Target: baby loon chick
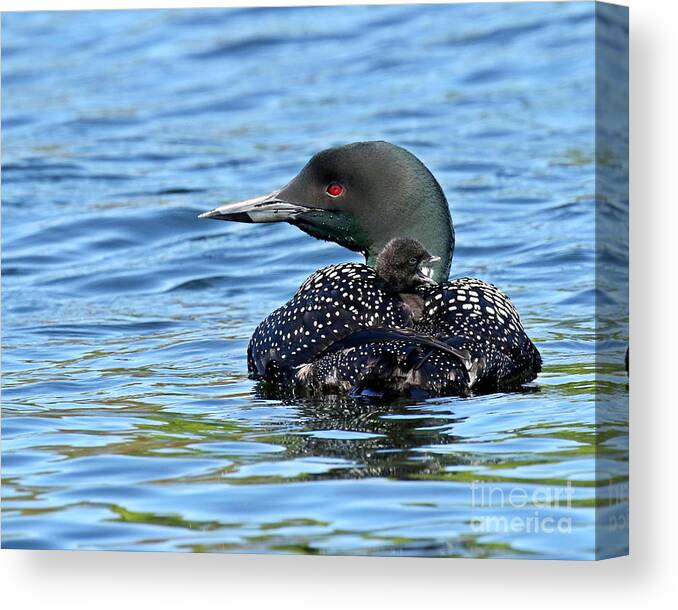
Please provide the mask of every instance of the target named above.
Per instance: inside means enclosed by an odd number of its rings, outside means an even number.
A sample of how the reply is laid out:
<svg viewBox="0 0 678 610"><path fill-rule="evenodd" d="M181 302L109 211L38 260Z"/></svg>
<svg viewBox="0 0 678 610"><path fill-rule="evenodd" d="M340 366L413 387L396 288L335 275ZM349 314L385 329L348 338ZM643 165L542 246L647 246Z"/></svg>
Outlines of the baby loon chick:
<svg viewBox="0 0 678 610"><path fill-rule="evenodd" d="M418 240L407 238L393 238L383 249L377 257L375 267L376 274L386 283L388 289L398 293L409 316L408 326L421 318L424 302L422 296L416 293L416 288L424 284L435 284L434 280L430 277L432 269L430 265L439 259L431 255Z"/></svg>
<svg viewBox="0 0 678 610"><path fill-rule="evenodd" d="M412 153L386 142L359 142L318 152L286 186L267 195L222 206L200 217L251 223L288 222L316 238L332 241L365 255L366 264L349 263L329 266L314 273L299 288L292 299L269 315L256 329L248 348L248 369L251 378L282 384L299 383L312 390L388 394L464 395L469 393L510 389L535 378L541 367L540 354L525 332L511 300L493 285L474 278L447 280L454 249L454 231L445 195L430 171ZM378 255L395 239L416 239L433 257L430 261L432 283L406 286L414 292L399 292L403 284L388 262L378 265ZM404 295L416 295L415 308Z"/></svg>
<svg viewBox="0 0 678 610"><path fill-rule="evenodd" d="M401 293L414 292L415 288L425 283L436 283L427 274L428 270L421 267L426 264L435 261L438 257L433 257L423 246L419 241L409 238L393 238L377 256L375 268L378 275L396 292Z"/></svg>

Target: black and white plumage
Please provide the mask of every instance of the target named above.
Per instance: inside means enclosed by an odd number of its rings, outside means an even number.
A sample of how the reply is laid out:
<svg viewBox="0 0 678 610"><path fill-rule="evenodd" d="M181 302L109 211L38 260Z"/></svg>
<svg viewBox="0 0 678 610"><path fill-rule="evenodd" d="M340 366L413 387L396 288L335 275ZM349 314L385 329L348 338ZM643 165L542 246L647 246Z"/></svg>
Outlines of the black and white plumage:
<svg viewBox="0 0 678 610"><path fill-rule="evenodd" d="M362 142L318 152L288 185L268 195L220 207L201 216L240 222L289 222L317 238L329 240L365 254L366 264L349 263L329 266L310 275L288 303L273 312L256 328L248 348L248 368L251 378L279 384L297 385L311 391L334 393L356 392L371 395L460 395L514 388L535 378L541 367L540 353L527 336L511 300L493 285L474 278L447 279L454 248L454 231L446 199L435 178L417 158L401 148L385 142ZM423 248L431 265L430 273L422 274L419 262L415 272L427 281L404 283L392 279L398 276L398 254L410 239ZM379 255L390 248L392 257L382 269L383 277L379 275Z"/></svg>
<svg viewBox="0 0 678 610"><path fill-rule="evenodd" d="M362 264L345 263L330 266L316 271L302 284L290 301L269 315L255 330L248 348L248 367L251 377L278 383L294 382L298 366L310 363L331 346L355 332L367 328L405 328L410 320L409 312L397 295L390 292L372 267Z"/></svg>
<svg viewBox="0 0 678 610"><path fill-rule="evenodd" d="M517 313L510 300L493 285L469 277L416 288L416 294L424 301L421 317L414 322L407 304L399 293L391 291L374 269L362 264L340 264L321 269L308 278L290 301L268 316L256 329L248 350L248 366L251 377L278 383L293 383L321 392L351 392L400 395L423 393L428 395L465 394L515 387L532 378L541 361L538 352L525 333ZM387 334L388 330L403 330L402 334Z"/></svg>

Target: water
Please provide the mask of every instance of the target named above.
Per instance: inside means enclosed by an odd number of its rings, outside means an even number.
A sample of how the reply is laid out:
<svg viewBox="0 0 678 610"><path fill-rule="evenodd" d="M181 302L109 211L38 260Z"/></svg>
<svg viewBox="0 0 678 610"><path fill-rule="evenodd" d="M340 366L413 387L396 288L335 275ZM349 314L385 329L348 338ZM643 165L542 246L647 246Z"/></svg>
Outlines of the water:
<svg viewBox="0 0 678 610"><path fill-rule="evenodd" d="M485 5L4 14L3 18L2 193L3 546L17 548L160 550L587 558L594 552L595 507L610 473L625 469L626 379L621 362L626 344L626 317L611 322L608 363L596 362L594 350L594 173L593 16L590 3ZM386 139L412 150L432 169L448 195L458 235L452 275L477 275L508 292L545 359L544 371L526 392L381 405L335 398L312 402L272 396L246 378L245 348L255 326L320 266L359 258L333 244L316 241L288 225L244 225L197 220L196 215L221 203L270 191L290 179L313 152L329 146L363 139ZM603 417L596 413L592 391L603 388L609 400Z"/></svg>

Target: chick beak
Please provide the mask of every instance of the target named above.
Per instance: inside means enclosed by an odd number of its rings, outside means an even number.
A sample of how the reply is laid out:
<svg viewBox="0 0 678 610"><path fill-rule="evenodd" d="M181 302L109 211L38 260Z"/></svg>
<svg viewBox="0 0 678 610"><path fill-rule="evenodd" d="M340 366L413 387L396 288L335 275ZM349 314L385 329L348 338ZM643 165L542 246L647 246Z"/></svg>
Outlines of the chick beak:
<svg viewBox="0 0 678 610"><path fill-rule="evenodd" d="M435 284L436 282L433 278L434 271L433 264L441 260L439 256L430 256L429 258L424 260L420 265L417 270L417 276L425 283Z"/></svg>

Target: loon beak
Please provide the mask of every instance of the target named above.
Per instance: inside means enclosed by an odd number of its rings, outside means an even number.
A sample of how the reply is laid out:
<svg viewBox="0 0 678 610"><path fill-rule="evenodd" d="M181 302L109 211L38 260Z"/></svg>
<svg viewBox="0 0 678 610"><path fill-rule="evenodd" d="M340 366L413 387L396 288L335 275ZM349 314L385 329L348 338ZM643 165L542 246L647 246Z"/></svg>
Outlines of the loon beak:
<svg viewBox="0 0 678 610"><path fill-rule="evenodd" d="M431 256L428 260L424 261L417 271L417 276L425 283L435 284L437 282L433 279L434 269L433 264L441 260L439 256Z"/></svg>
<svg viewBox="0 0 678 610"><path fill-rule="evenodd" d="M275 191L270 194L234 203L229 203L207 212L200 214L198 218L210 218L220 220L250 223L262 223L283 222L292 220L298 215L309 210L310 208L297 204L285 201L279 197L280 191Z"/></svg>

